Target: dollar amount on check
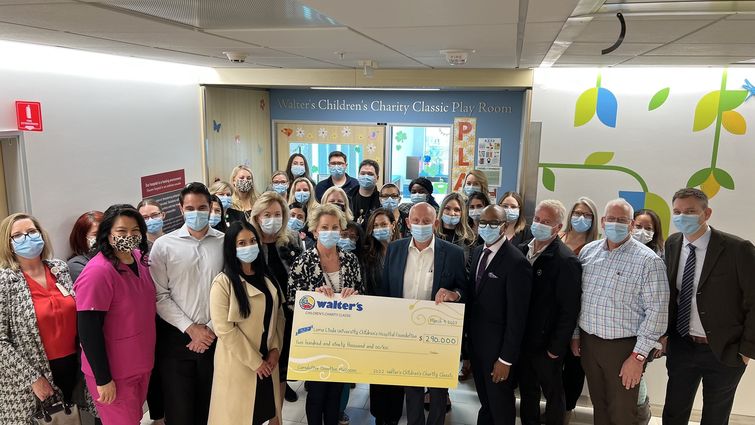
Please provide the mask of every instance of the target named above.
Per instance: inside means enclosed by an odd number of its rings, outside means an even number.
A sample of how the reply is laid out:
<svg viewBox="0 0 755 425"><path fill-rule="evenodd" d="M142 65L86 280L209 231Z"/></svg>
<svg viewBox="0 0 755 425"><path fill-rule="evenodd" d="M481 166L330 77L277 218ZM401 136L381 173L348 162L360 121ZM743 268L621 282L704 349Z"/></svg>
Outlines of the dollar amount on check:
<svg viewBox="0 0 755 425"><path fill-rule="evenodd" d="M314 292L297 291L288 373L289 380L301 380L383 384L409 386L455 388L458 382L458 371L465 305L453 303L436 304L432 301L424 301L368 296L354 296L343 299L337 293L333 299Z"/></svg>

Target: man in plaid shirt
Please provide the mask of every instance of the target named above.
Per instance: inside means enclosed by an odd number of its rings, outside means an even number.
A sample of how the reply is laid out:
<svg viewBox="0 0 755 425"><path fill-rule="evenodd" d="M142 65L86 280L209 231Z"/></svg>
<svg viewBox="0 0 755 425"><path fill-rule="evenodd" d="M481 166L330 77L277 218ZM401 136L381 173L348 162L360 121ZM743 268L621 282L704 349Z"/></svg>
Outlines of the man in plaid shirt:
<svg viewBox="0 0 755 425"><path fill-rule="evenodd" d="M633 222L633 207L622 198L608 202L601 223L606 238L587 244L578 255L583 267L581 310L571 349L576 357L581 355L594 411L594 423L599 424L629 425L637 422L637 404L640 380L648 357L659 339L666 331L668 322L669 289L664 261L649 248L631 237Z"/></svg>

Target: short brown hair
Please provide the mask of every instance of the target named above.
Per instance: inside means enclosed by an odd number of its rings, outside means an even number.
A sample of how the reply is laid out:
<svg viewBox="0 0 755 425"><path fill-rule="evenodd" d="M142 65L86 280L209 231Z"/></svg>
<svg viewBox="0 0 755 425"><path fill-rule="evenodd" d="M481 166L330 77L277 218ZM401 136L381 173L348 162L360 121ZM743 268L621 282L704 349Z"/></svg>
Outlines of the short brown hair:
<svg viewBox="0 0 755 425"><path fill-rule="evenodd" d="M692 197L702 202L704 209L708 207L708 198L706 194L701 190L694 188L684 188L679 190L673 195L672 199L672 203L677 199L683 199Z"/></svg>

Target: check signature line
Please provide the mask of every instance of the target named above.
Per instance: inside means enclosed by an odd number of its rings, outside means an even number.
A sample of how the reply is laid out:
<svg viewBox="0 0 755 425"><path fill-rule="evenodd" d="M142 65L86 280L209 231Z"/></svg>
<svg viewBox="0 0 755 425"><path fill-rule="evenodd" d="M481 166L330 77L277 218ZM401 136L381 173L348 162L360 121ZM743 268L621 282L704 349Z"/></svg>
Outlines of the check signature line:
<svg viewBox="0 0 755 425"><path fill-rule="evenodd" d="M310 332L310 334L317 335L325 335L343 337L347 337L345 336L352 337L368 338L379 339L388 339L409 340L414 340L417 338L411 337L384 337L380 336L362 335L340 334L335 333L321 332Z"/></svg>

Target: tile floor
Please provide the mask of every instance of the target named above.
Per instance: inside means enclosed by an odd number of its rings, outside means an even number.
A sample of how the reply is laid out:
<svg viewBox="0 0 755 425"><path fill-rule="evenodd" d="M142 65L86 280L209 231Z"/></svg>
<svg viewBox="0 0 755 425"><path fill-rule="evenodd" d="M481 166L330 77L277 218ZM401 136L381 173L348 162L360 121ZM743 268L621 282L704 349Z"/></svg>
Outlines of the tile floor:
<svg viewBox="0 0 755 425"><path fill-rule="evenodd" d="M471 380L462 383L455 389L450 391L453 407L446 417L446 424L453 425L475 425L480 404L473 384ZM350 425L374 425L374 419L369 412L369 386L365 384L357 384L356 388L352 389L346 411L350 418ZM289 383L299 396L299 400L294 403L285 403L283 409L283 425L297 425L306 424L305 409L306 392L302 381ZM575 425L592 424L592 409L588 407L578 407L575 412L575 416L571 423ZM141 425L150 425L152 422L146 413ZM654 417L651 421L651 425L661 425L660 417ZM406 425L406 417L404 416L398 425ZM521 423L517 419L517 424Z"/></svg>

